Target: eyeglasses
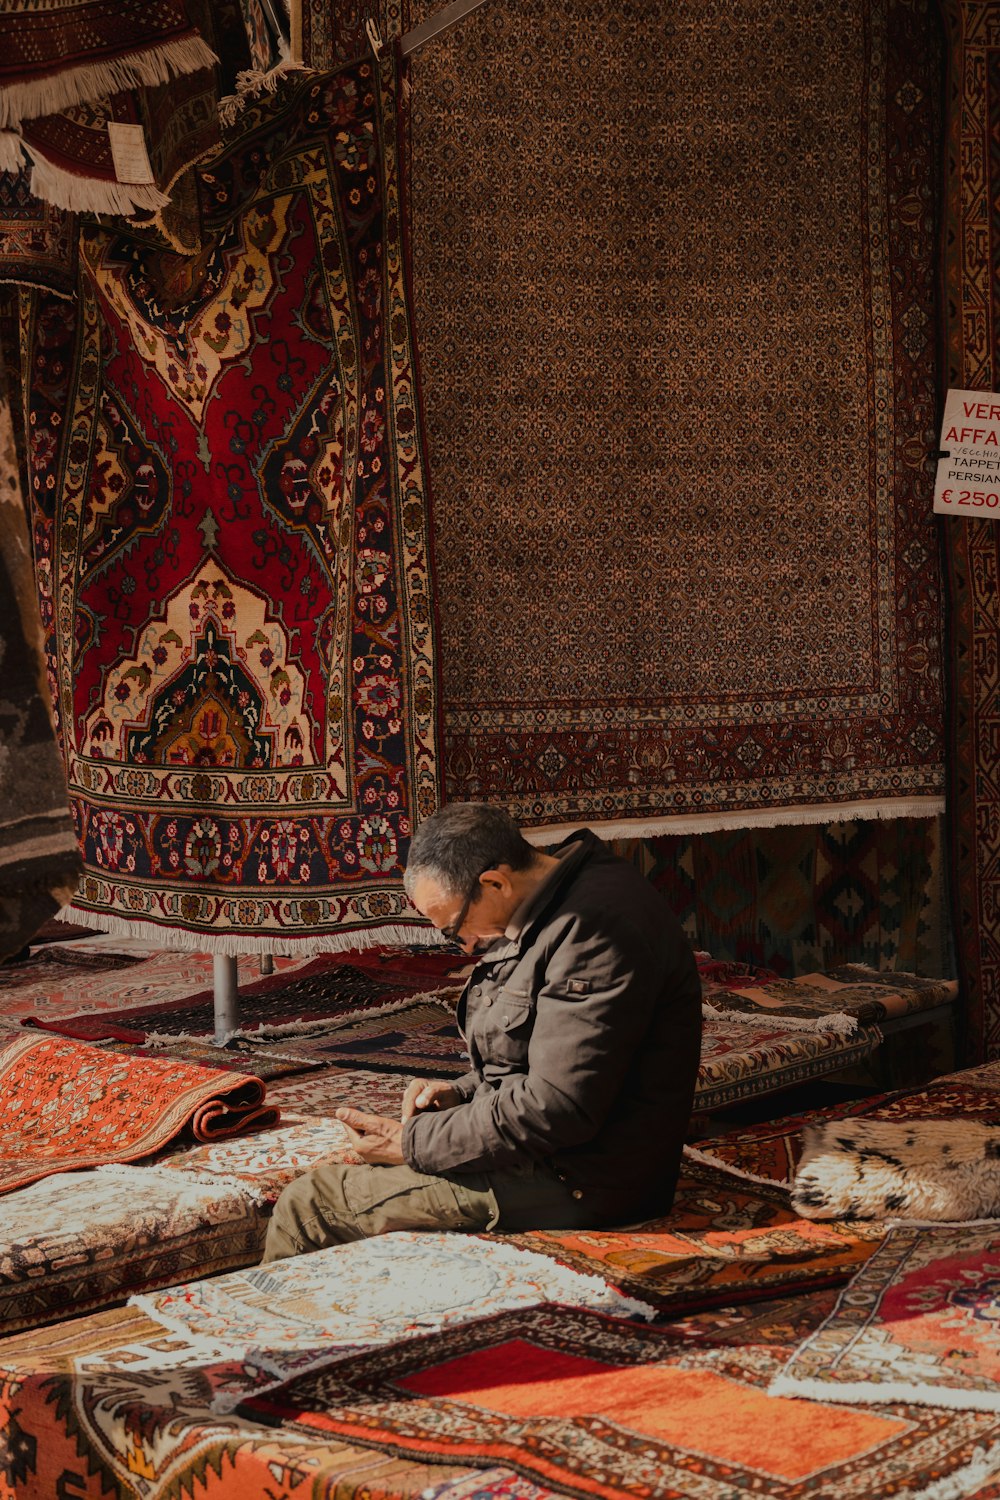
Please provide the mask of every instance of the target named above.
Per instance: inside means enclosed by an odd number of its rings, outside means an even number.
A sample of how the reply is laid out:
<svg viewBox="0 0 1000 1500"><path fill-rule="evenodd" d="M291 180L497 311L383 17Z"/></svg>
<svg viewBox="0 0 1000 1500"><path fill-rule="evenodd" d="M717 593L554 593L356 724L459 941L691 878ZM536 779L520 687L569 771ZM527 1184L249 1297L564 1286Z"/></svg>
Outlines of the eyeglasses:
<svg viewBox="0 0 1000 1500"><path fill-rule="evenodd" d="M472 905L480 893L480 877L489 869L494 867L490 864L483 868L476 877L464 901L459 914L453 923L440 929L442 935L448 944L462 948L460 934Z"/></svg>

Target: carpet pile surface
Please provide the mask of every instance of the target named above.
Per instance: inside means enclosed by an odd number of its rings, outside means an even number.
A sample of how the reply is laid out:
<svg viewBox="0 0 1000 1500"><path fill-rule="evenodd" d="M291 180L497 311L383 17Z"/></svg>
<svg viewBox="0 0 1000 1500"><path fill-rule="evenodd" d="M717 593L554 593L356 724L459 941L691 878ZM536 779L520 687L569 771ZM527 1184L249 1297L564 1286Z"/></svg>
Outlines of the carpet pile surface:
<svg viewBox="0 0 1000 1500"><path fill-rule="evenodd" d="M265 1086L253 1075L211 1070L182 1061L127 1057L66 1039L34 1033L14 1036L0 1049L0 1192L6 1193L51 1174L117 1162L131 1162L154 1153L186 1129L203 1142L276 1124L279 1110L265 1102Z"/></svg>

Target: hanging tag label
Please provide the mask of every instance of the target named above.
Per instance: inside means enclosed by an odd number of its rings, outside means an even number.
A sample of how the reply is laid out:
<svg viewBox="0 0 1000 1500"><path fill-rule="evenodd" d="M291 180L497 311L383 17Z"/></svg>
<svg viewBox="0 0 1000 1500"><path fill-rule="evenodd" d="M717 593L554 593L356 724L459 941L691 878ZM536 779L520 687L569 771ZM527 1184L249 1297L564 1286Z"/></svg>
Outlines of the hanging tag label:
<svg viewBox="0 0 1000 1500"><path fill-rule="evenodd" d="M941 432L940 450L943 456L938 459L933 509L934 513L967 517L975 515L1000 520L1000 395L983 391L948 390Z"/></svg>
<svg viewBox="0 0 1000 1500"><path fill-rule="evenodd" d="M107 126L116 178L121 184L148 185L155 183L149 160L142 125L109 121Z"/></svg>

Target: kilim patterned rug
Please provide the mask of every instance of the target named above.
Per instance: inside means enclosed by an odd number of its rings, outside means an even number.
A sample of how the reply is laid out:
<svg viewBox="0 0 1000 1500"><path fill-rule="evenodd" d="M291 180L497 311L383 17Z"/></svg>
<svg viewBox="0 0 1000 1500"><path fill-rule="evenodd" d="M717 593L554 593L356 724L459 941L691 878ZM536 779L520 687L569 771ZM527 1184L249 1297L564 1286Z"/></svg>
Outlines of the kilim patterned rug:
<svg viewBox="0 0 1000 1500"><path fill-rule="evenodd" d="M109 1494L134 1497L138 1483L184 1500L247 1500L280 1489L281 1500L344 1500L360 1494L418 1500L451 1477L470 1476L469 1466L430 1467L330 1439L319 1440L271 1431L256 1424L209 1414L215 1382L229 1367L169 1368L170 1348L177 1342L145 1314L133 1308L121 1308L4 1340L0 1380L0 1428L17 1449L13 1481L26 1496L73 1495L81 1500L108 1500ZM519 1482L509 1470L506 1482Z"/></svg>
<svg viewBox="0 0 1000 1500"><path fill-rule="evenodd" d="M770 1388L776 1394L839 1402L905 1401L997 1413L1000 1354L996 1337L997 1287L1000 1276L1000 1226L895 1227L842 1295L829 1319L792 1357Z"/></svg>
<svg viewBox="0 0 1000 1500"><path fill-rule="evenodd" d="M954 972L944 861L945 840L943 818L903 817L796 826L760 827L613 841L660 889L696 944L719 958L764 965L786 977L857 961L878 969L948 976Z"/></svg>
<svg viewBox="0 0 1000 1500"><path fill-rule="evenodd" d="M401 871L413 821L437 805L436 700L426 504L398 198L396 79L390 57L334 76L310 77L244 110L238 137L202 174L206 250L194 259L166 255L95 229L83 239L78 338L65 303L39 300L25 334L33 361L35 529L44 564L39 581L85 874L74 908L95 924L219 952L288 950L304 939L310 952L425 934L401 892Z"/></svg>
<svg viewBox="0 0 1000 1500"><path fill-rule="evenodd" d="M940 577L927 454L935 445L934 325L940 42L934 8L904 0L858 0L810 7L808 24L791 24L781 0L741 0L735 8L694 1L622 11L614 0L521 0L517 6L487 5L412 58L414 303L425 359L425 413L435 484L447 796L501 801L538 826L581 820L649 832L677 814L731 827L842 803L896 813L943 792ZM414 21L438 8L421 0Z"/></svg>
<svg viewBox="0 0 1000 1500"><path fill-rule="evenodd" d="M967 1062L1000 1056L1000 935L995 916L1000 895L1000 766L992 742L1000 682L996 644L1000 623L1000 534L993 522L958 518L941 521L949 620L948 634L950 863L955 917L955 938L967 1013ZM941 384L955 388L994 392L1000 389L1000 349L997 344L997 270L1000 265L1000 226L995 209L1000 193L1000 160L994 147L1000 127L1000 6L990 1L943 0L949 40L947 167L942 301L946 366Z"/></svg>
<svg viewBox="0 0 1000 1500"><path fill-rule="evenodd" d="M170 1285L187 1276L208 1276L256 1262L260 1255L266 1230L265 1194L252 1190L251 1185L207 1174L162 1171L158 1166L115 1165L45 1178L0 1198L0 1320L5 1334L110 1305L134 1293Z"/></svg>
<svg viewBox="0 0 1000 1500"><path fill-rule="evenodd" d="M48 1175L106 1163L135 1161L156 1151L187 1129L203 1142L276 1124L279 1110L264 1103L265 1085L248 1073L215 1072L183 1061L125 1057L67 1039L35 1035L16 1035L0 1049L0 1194Z"/></svg>
<svg viewBox="0 0 1000 1500"><path fill-rule="evenodd" d="M709 1111L847 1068L872 1056L882 1042L881 1034L875 1027L861 1026L847 1036L828 1031L797 1029L797 1022L783 1023L779 1016L773 1019L719 1014L705 1018L694 1102L695 1112Z"/></svg>
<svg viewBox="0 0 1000 1500"><path fill-rule="evenodd" d="M845 1016L867 1025L958 1004L958 982L899 972L881 973L859 964L850 964L825 973L802 973L791 979L755 983L752 978L743 982L706 983L703 971L703 993L705 1001L718 1008L754 1016L770 1016L773 1020L798 1019L821 1026L831 1024L831 1017Z"/></svg>
<svg viewBox="0 0 1000 1500"><path fill-rule="evenodd" d="M171 76L211 67L216 58L191 23L182 0L25 0L15 10L7 9L0 21L0 127L7 127L114 91L163 82Z"/></svg>
<svg viewBox="0 0 1000 1500"><path fill-rule="evenodd" d="M166 1009L173 1003L190 1004L193 995L205 998L213 981L212 956L183 950L165 950L122 968L80 970L74 963L47 964L30 982L27 976L7 990L0 970L0 996L5 1017L56 1031L62 1017L79 1024L82 1016L96 1016L106 1020L139 1008ZM259 981L259 961L247 955L238 960L238 980L241 991ZM303 960L276 959L276 979L302 968ZM107 1035L97 1026L97 1035ZM128 1040L141 1039L131 1033Z"/></svg>
<svg viewBox="0 0 1000 1500"><path fill-rule="evenodd" d="M96 974L121 972L142 962L142 955L110 952L74 952L72 944L55 944L41 946L21 961L4 963L0 968L0 1005L7 1017L6 1003L12 991L51 984L56 990L75 984L83 991L89 978Z"/></svg>
<svg viewBox="0 0 1000 1500"><path fill-rule="evenodd" d="M194 1144L176 1141L152 1163L111 1165L49 1176L0 1197L0 1321L5 1333L113 1304L126 1296L258 1263L271 1207L291 1179L327 1161L356 1161L343 1126L332 1119L302 1119L234 1138Z"/></svg>
<svg viewBox="0 0 1000 1500"><path fill-rule="evenodd" d="M862 1116L870 1119L905 1122L927 1119L966 1119L989 1125L1000 1124L1000 1093L965 1080L962 1074L936 1081L926 1089L898 1091L842 1103L822 1109L736 1129L728 1128L721 1134L699 1138L693 1148L702 1157L757 1181L787 1183L793 1178L803 1147L803 1132L808 1126L822 1125L832 1120Z"/></svg>
<svg viewBox="0 0 1000 1500"><path fill-rule="evenodd" d="M772 1500L865 1500L874 1494L921 1498L968 1495L1000 1471L1000 1420L995 1413L953 1412L899 1403L869 1408L810 1403L766 1394L782 1352L764 1337L728 1349L724 1339L702 1348L667 1329L629 1325L585 1311L543 1308L494 1317L384 1350L366 1351L296 1381L275 1395L249 1398L240 1411L288 1431L363 1443L425 1461L509 1466L564 1495L619 1500L625 1495L741 1500L764 1493Z"/></svg>
<svg viewBox="0 0 1000 1500"><path fill-rule="evenodd" d="M456 1025L455 1012L459 990L416 998L343 1022L334 1022L319 1035L308 1038L289 1037L288 1053L345 1068L361 1068L377 1072L444 1078L461 1076L470 1070L468 1052Z"/></svg>

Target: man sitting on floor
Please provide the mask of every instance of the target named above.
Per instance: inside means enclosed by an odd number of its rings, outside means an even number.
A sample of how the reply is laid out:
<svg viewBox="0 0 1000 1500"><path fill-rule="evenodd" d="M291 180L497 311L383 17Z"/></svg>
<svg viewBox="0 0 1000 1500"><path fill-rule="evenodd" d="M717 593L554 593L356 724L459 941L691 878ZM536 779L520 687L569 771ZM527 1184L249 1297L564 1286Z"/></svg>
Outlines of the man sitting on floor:
<svg viewBox="0 0 1000 1500"><path fill-rule="evenodd" d="M701 1025L700 984L690 944L659 894L631 863L614 855L587 829L573 834L551 854L534 850L503 808L453 803L423 823L412 842L404 883L412 903L453 943L478 960L458 1005L458 1022L468 1047L472 1071L457 1080L411 1081L404 1096L401 1122L343 1107L336 1111L366 1165L327 1165L310 1171L286 1188L277 1202L267 1238L265 1261L397 1229L459 1231L592 1228L666 1212L672 1201L699 1061Z"/></svg>

